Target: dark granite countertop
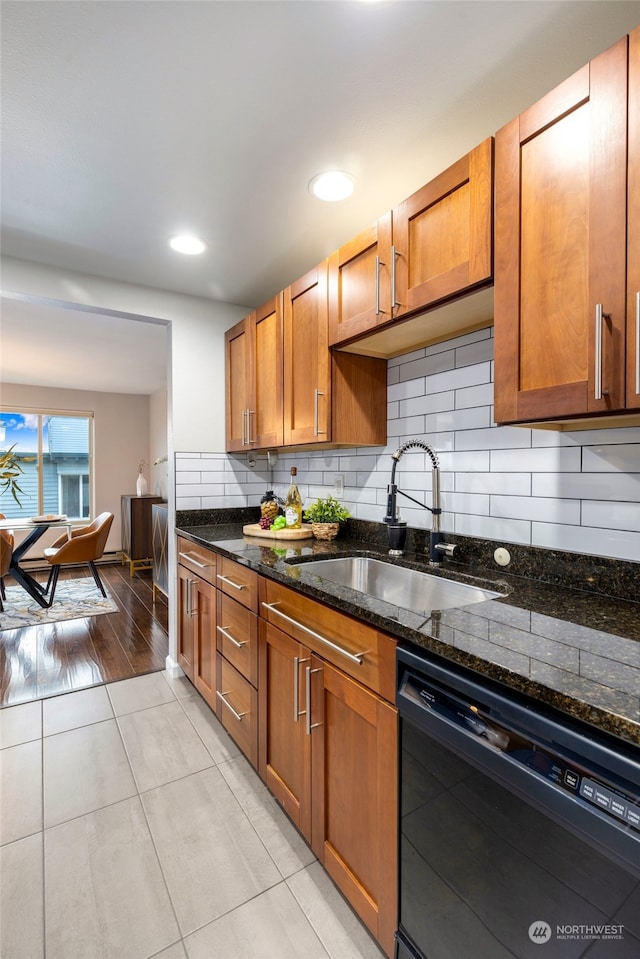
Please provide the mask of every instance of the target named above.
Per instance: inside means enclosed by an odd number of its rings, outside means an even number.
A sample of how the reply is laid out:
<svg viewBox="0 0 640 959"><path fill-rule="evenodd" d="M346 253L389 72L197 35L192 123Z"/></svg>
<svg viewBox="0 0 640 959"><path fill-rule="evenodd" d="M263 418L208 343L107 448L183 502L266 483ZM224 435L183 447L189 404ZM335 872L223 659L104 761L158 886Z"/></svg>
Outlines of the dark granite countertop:
<svg viewBox="0 0 640 959"><path fill-rule="evenodd" d="M440 657L510 688L552 710L595 727L630 744L640 744L640 603L620 597L640 594L640 565L592 559L581 573L577 557L569 558L570 573L559 573L561 555L549 552L552 582L544 581L529 555L519 561L521 571L533 571L534 579L493 568L480 557L474 540L462 553L467 563L446 561L446 578L483 585L505 595L470 606L417 614L322 579L304 566L312 558L359 554L388 559L386 545L379 535L361 537L350 529L334 542L266 540L242 536L242 522L254 522L253 516L231 523L220 522L191 526L205 517L178 515L178 532L234 560L378 628L432 656ZM617 596L559 585L557 580L565 578L608 586ZM424 553L406 553L398 563L442 575L426 565ZM423 545L409 540L410 548ZM375 528L380 524L359 524Z"/></svg>

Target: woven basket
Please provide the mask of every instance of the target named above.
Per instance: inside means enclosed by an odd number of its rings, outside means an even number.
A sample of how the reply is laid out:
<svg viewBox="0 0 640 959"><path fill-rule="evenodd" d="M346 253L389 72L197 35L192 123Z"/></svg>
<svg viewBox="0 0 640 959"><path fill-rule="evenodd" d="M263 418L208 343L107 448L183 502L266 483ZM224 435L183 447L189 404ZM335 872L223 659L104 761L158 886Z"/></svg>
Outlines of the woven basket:
<svg viewBox="0 0 640 959"><path fill-rule="evenodd" d="M340 526L339 522L329 523L312 522L311 526L314 537L321 540L330 540L335 538L338 534Z"/></svg>

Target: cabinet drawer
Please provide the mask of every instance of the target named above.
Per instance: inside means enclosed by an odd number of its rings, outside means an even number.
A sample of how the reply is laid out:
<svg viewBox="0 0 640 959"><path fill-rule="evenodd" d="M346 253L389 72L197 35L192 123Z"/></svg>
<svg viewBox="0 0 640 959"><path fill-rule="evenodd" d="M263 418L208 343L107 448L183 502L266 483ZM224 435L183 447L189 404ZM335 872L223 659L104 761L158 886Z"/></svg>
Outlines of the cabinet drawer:
<svg viewBox="0 0 640 959"><path fill-rule="evenodd" d="M253 571L225 557L218 557L218 566L216 580L216 584L219 589L255 613L258 613L258 575Z"/></svg>
<svg viewBox="0 0 640 959"><path fill-rule="evenodd" d="M213 552L182 537L178 537L177 543L178 563L185 567L212 585L216 585L216 554Z"/></svg>
<svg viewBox="0 0 640 959"><path fill-rule="evenodd" d="M217 608L217 649L253 686L257 686L258 665L257 622L257 615L218 589Z"/></svg>
<svg viewBox="0 0 640 959"><path fill-rule="evenodd" d="M258 739L258 697L256 689L230 664L218 653L218 667L217 671L218 681L216 713L225 728L254 767L257 768Z"/></svg>
<svg viewBox="0 0 640 959"><path fill-rule="evenodd" d="M333 664L388 700L393 703L395 692L395 640L371 627L270 580L263 579L261 583L261 604L260 613L262 617Z"/></svg>

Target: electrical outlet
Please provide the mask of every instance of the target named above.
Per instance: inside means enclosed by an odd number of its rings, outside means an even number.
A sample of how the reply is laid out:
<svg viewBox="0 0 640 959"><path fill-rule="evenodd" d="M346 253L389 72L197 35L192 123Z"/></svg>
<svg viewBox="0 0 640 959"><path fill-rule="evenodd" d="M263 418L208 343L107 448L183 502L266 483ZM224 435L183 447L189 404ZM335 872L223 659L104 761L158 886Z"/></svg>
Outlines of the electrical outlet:
<svg viewBox="0 0 640 959"><path fill-rule="evenodd" d="M335 474L334 479L334 487L335 495L339 497L344 495L344 474Z"/></svg>

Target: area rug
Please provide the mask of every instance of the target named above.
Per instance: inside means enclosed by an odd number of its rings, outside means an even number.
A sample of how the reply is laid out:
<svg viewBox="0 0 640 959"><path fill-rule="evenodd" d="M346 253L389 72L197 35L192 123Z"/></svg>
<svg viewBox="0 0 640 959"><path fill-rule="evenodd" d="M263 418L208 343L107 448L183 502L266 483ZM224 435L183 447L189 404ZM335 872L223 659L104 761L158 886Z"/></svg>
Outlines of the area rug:
<svg viewBox="0 0 640 959"><path fill-rule="evenodd" d="M58 583L53 604L50 609L43 609L19 586L7 586L3 612L0 612L0 631L87 617L108 613L117 612L118 608L107 590L107 598L103 597L91 576L85 578L62 581Z"/></svg>

